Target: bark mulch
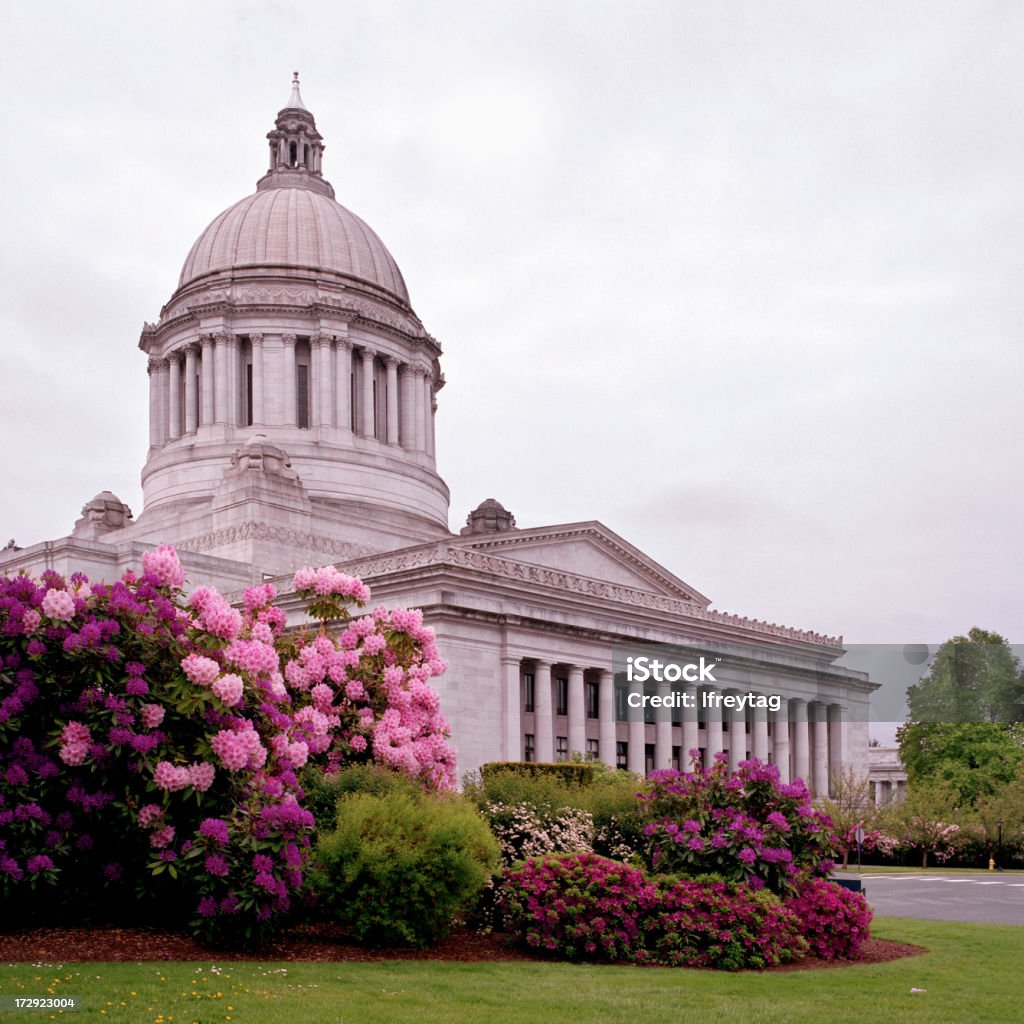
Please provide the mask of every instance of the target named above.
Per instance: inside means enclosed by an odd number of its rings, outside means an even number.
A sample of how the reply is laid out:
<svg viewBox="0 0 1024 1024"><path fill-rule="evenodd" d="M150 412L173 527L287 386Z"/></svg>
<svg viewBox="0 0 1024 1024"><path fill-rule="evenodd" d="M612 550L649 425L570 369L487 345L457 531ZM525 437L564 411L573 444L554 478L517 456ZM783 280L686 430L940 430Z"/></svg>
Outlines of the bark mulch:
<svg viewBox="0 0 1024 1024"><path fill-rule="evenodd" d="M276 940L248 950L211 950L184 934L138 928L66 928L0 932L0 963L32 962L59 963L96 962L191 961L220 962L247 961L324 962L374 962L394 960L429 960L463 962L516 962L549 960L510 945L504 935L461 930L426 950L372 949L356 945L339 930L326 924L293 928ZM825 961L812 957L771 970L785 971L843 967L855 963L881 963L926 952L922 947L880 939L868 939L860 961Z"/></svg>

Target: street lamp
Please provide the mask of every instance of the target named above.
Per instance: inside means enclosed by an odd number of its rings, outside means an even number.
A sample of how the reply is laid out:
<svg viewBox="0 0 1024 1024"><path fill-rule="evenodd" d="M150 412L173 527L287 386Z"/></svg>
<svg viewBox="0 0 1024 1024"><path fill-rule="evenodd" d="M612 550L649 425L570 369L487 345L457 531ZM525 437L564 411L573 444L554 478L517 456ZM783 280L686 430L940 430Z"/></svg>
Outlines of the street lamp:
<svg viewBox="0 0 1024 1024"><path fill-rule="evenodd" d="M996 871L1002 871L1001 861L1002 859L1002 835L1003 821L1001 818L997 821L998 833L997 861Z"/></svg>

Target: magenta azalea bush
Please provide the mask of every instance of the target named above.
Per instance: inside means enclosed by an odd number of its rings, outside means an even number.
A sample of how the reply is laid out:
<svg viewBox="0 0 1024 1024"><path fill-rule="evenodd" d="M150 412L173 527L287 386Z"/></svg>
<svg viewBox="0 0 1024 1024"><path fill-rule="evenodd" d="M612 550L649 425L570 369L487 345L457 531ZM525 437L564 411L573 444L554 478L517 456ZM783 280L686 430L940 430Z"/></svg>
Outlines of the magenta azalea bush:
<svg viewBox="0 0 1024 1024"><path fill-rule="evenodd" d="M716 873L729 881L744 882L754 890L766 888L782 897L794 891L801 876L826 876L834 867L838 844L830 819L812 808L810 792L802 780L783 785L776 766L755 760L741 761L735 774L729 775L726 755L719 754L709 768L684 774L672 769L652 772L647 789L639 796L645 820L644 833L648 840L647 863L652 872L693 876Z"/></svg>
<svg viewBox="0 0 1024 1024"><path fill-rule="evenodd" d="M337 621L338 633L294 638L282 636L286 621L269 584L246 591L243 610L232 607L217 591L202 586L183 598L184 575L173 548L164 546L144 556L141 576L130 572L114 583L91 583L79 573L66 580L54 573L0 579L0 897L8 907L42 905L48 891L55 906L73 906L112 887L146 900L163 895L165 907L189 906L195 932L210 939L252 936L267 930L291 907L303 883L314 825L296 774L306 763L330 770L353 761L373 759L441 791L455 788L455 757L430 679L445 669L418 611L378 609L352 620L347 606L369 600L366 586L331 567L297 572L295 586L321 621Z"/></svg>
<svg viewBox="0 0 1024 1024"><path fill-rule="evenodd" d="M855 893L824 879L814 878L806 881L795 896L787 901L786 905L794 914L799 923L800 932L808 942L811 953L823 959L859 959L862 945L870 935L870 924L873 914L863 893Z"/></svg>
<svg viewBox="0 0 1024 1024"><path fill-rule="evenodd" d="M498 898L507 932L530 948L573 961L617 961L724 969L762 968L805 956L808 946L801 933L796 914L771 893L717 880L682 880L664 876L649 881L641 870L587 852L534 858L505 873Z"/></svg>
<svg viewBox="0 0 1024 1024"><path fill-rule="evenodd" d="M534 858L504 874L498 903L506 930L529 947L570 960L595 961L616 961L634 958L639 948L642 918L654 899L655 889L638 869L589 853L575 853Z"/></svg>
<svg viewBox="0 0 1024 1024"><path fill-rule="evenodd" d="M757 891L746 885L705 880L661 879L655 902L644 918L642 933L643 947L637 957L640 961L674 966L701 967L731 970L769 967L795 960L806 954L808 947L802 936L800 921L792 908L766 889Z"/></svg>

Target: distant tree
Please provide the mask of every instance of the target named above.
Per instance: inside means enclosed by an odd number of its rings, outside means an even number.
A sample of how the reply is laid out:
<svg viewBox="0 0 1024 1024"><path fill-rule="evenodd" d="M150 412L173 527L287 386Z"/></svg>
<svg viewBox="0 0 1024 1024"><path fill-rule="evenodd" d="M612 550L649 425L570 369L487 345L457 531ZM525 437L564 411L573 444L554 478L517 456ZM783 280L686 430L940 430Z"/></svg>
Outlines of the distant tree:
<svg viewBox="0 0 1024 1024"><path fill-rule="evenodd" d="M990 851L994 851L1000 838L1006 846L1018 846L1024 833L1024 777L1019 777L995 794L980 797L974 810L973 823Z"/></svg>
<svg viewBox="0 0 1024 1024"><path fill-rule="evenodd" d="M940 647L927 674L908 689L907 700L910 721L919 723L1018 722L1024 720L1024 676L1019 663L1003 636L974 627L966 636L956 636Z"/></svg>
<svg viewBox="0 0 1024 1024"><path fill-rule="evenodd" d="M960 806L974 806L981 797L992 797L1019 777L1024 753L1021 743L1022 726L992 722L975 722L961 723L911 722L897 729L900 758L907 771L909 785L913 787L934 783L944 783L955 788Z"/></svg>
<svg viewBox="0 0 1024 1024"><path fill-rule="evenodd" d="M927 868L929 855L940 861L948 860L960 839L960 823L961 813L957 804L958 795L955 788L947 784L909 786L905 799L887 808L883 816L886 830L898 840L901 846L918 850L921 854L923 867Z"/></svg>
<svg viewBox="0 0 1024 1024"><path fill-rule="evenodd" d="M866 776L859 776L851 766L831 775L830 796L816 801L816 808L831 819L843 850L842 869L847 868L851 849L855 847L857 829L862 828L867 832L873 829L876 809L870 800L870 782Z"/></svg>

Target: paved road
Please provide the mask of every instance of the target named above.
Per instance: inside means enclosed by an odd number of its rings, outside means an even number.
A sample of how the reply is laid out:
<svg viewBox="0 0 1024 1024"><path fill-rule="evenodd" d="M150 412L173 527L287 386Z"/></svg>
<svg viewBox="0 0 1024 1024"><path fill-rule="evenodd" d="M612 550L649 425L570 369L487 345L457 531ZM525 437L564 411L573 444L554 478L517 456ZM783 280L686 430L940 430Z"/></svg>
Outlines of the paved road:
<svg viewBox="0 0 1024 1024"><path fill-rule="evenodd" d="M876 914L940 920L1024 925L1024 873L972 875L928 873L924 874L865 874L862 878L869 902Z"/></svg>

